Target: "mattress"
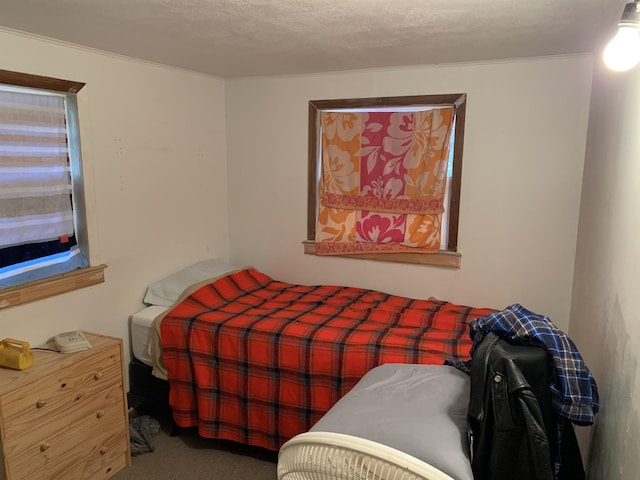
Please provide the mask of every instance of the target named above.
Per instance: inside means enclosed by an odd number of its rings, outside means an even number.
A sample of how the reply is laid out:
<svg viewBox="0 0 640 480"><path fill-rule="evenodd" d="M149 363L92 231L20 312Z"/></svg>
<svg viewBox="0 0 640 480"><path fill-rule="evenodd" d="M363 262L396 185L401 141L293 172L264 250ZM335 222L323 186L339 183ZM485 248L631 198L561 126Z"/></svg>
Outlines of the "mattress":
<svg viewBox="0 0 640 480"><path fill-rule="evenodd" d="M155 318L170 308L156 305L147 307L131 316L131 340L132 352L135 358L147 365L153 367L152 346L152 325Z"/></svg>
<svg viewBox="0 0 640 480"><path fill-rule="evenodd" d="M310 432L330 432L346 434L380 443L404 452L429 464L457 480L473 480L467 434L466 416L470 392L470 378L454 367L437 365L384 364L371 370L311 428Z"/></svg>

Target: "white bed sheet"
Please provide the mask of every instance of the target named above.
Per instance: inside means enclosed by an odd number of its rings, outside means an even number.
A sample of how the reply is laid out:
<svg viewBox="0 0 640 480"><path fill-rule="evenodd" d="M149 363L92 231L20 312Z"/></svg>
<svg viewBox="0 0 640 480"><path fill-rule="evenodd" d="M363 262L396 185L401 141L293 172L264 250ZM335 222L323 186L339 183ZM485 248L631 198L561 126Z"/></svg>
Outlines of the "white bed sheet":
<svg viewBox="0 0 640 480"><path fill-rule="evenodd" d="M164 306L154 306L147 307L131 316L131 338L132 352L135 358L147 365L153 367L152 346L152 327L154 319L159 315L170 309Z"/></svg>

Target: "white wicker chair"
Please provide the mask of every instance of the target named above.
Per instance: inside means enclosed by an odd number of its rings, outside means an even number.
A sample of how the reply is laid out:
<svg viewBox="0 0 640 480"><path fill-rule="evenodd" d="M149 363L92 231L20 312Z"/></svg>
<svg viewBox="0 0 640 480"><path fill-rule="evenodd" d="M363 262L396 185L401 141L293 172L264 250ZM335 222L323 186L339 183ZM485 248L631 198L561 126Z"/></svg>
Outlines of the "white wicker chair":
<svg viewBox="0 0 640 480"><path fill-rule="evenodd" d="M345 434L329 432L307 432L295 436L283 445L279 453L277 469L278 480L454 480L436 468L410 455L379 443Z"/></svg>

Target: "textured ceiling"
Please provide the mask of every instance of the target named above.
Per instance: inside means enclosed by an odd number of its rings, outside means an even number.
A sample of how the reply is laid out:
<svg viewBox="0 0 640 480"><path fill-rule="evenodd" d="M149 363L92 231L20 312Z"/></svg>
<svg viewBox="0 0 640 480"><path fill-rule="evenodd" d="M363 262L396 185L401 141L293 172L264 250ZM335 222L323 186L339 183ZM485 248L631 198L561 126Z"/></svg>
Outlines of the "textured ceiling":
<svg viewBox="0 0 640 480"><path fill-rule="evenodd" d="M137 58L225 77L323 72L370 68L492 60L600 51L604 38L612 32L625 2L618 0L246 0L0 0L0 26Z"/></svg>

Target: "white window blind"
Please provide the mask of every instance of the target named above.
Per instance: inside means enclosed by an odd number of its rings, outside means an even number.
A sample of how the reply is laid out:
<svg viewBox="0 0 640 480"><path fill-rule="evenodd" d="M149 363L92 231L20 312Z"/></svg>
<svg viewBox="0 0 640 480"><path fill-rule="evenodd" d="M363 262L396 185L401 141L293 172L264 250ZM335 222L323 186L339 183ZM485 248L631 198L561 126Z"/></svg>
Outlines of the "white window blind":
<svg viewBox="0 0 640 480"><path fill-rule="evenodd" d="M69 157L66 94L25 91L9 88L0 90L0 289L67 272L88 265L77 246L75 235L72 195L72 175Z"/></svg>

